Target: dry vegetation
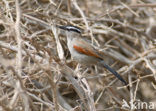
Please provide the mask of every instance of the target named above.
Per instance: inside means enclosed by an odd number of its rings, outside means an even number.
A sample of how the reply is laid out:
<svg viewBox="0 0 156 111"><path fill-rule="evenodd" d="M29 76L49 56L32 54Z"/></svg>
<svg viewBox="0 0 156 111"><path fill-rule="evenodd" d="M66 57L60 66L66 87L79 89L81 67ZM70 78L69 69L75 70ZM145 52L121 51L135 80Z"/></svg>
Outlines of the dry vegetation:
<svg viewBox="0 0 156 111"><path fill-rule="evenodd" d="M156 110L156 13L156 0L1 0L0 3L0 110L9 111L116 111L125 111L134 110L127 107L122 107L123 103L132 101L136 104L140 101L147 102L149 106L151 101L155 105L153 110L144 106L144 111ZM83 37L91 42L95 48L99 50L103 54L104 60L121 74L124 79L129 82L130 90L118 80L109 72L103 68L92 66L90 67L81 65L72 60L66 44L66 38L64 32L56 28L56 25L66 25L68 24L77 26L83 29ZM140 111L142 110L133 109L136 111Z"/></svg>

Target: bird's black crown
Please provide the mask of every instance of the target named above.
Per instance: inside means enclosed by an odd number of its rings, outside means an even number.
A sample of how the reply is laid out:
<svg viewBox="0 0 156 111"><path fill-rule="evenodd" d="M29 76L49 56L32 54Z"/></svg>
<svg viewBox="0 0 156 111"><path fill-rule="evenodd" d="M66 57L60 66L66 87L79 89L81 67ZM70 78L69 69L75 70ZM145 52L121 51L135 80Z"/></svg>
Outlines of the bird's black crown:
<svg viewBox="0 0 156 111"><path fill-rule="evenodd" d="M66 26L58 26L59 28L69 31L73 31L79 33L83 32L81 30L81 29L75 26L68 25Z"/></svg>

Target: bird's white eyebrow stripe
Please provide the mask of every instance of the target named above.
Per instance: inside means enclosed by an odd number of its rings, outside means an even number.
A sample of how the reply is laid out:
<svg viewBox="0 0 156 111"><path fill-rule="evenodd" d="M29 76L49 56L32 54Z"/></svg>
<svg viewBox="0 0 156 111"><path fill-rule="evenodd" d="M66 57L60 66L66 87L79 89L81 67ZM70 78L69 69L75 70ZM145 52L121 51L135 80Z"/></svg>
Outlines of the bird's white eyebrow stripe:
<svg viewBox="0 0 156 111"><path fill-rule="evenodd" d="M82 31L78 28L71 26L67 26L67 27L70 31L71 29L74 30L78 30L76 31L80 32Z"/></svg>

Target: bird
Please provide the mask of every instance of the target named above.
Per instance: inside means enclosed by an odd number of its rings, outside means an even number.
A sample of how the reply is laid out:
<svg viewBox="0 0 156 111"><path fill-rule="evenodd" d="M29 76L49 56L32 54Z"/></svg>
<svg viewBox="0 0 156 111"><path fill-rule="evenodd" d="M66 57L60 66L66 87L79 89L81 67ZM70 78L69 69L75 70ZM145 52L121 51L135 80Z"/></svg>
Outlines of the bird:
<svg viewBox="0 0 156 111"><path fill-rule="evenodd" d="M59 28L63 30L65 30L67 38L67 46L71 55L73 59L74 60L81 64L90 65L97 65L102 66L108 70L117 77L120 81L126 85L128 85L128 84L117 72L104 62L103 57L99 54L98 50L97 50L88 42L81 37L82 31L79 27L74 26L70 25L67 25L63 26L56 26Z"/></svg>

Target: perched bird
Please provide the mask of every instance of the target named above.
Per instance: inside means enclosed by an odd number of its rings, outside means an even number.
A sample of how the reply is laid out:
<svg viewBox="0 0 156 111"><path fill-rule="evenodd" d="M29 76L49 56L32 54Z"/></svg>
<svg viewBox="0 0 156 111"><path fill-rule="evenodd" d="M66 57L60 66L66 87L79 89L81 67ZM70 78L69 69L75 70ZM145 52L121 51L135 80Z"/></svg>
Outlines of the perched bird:
<svg viewBox="0 0 156 111"><path fill-rule="evenodd" d="M73 59L79 63L89 65L99 65L104 67L112 73L121 81L126 85L127 85L127 83L115 70L111 68L106 64L101 56L98 52L93 46L92 48L92 45L83 39L81 37L81 32L82 32L80 28L73 26L67 25L69 26L58 26L59 28L64 30L66 31L67 41L67 45L72 57L73 57Z"/></svg>

